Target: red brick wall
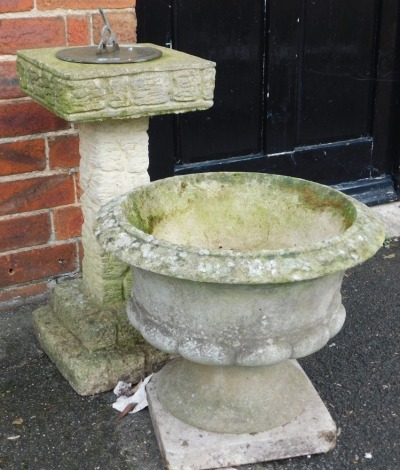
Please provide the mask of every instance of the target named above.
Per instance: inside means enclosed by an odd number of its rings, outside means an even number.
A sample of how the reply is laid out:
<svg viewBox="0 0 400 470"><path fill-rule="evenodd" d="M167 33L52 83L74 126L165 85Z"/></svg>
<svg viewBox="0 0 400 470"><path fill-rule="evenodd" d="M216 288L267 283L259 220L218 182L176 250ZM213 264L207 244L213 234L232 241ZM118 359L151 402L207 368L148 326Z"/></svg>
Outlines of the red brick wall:
<svg viewBox="0 0 400 470"><path fill-rule="evenodd" d="M44 295L63 277L79 276L81 266L82 250L80 240L82 218L79 201L79 156L77 132L73 124L67 123L31 100L19 90L15 61L16 50L45 47L98 44L102 23L97 7L102 6L108 15L111 25L120 43L131 43L136 41L136 20L134 12L135 0L45 0L0 0L0 309Z"/></svg>

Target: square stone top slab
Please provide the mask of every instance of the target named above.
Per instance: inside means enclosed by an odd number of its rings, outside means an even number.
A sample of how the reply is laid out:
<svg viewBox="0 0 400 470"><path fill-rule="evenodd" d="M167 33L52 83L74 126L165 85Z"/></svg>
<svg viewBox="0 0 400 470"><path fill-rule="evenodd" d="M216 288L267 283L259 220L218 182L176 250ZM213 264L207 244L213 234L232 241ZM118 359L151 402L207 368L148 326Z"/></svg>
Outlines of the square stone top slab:
<svg viewBox="0 0 400 470"><path fill-rule="evenodd" d="M208 109L213 105L213 94L215 82L215 63L174 50L150 44L142 44L162 50L162 57L148 62L121 64L86 64L66 62L56 58L56 52L63 48L48 48L17 51L17 65L21 89L34 100L65 120L75 122L135 118L146 116L185 112Z"/></svg>

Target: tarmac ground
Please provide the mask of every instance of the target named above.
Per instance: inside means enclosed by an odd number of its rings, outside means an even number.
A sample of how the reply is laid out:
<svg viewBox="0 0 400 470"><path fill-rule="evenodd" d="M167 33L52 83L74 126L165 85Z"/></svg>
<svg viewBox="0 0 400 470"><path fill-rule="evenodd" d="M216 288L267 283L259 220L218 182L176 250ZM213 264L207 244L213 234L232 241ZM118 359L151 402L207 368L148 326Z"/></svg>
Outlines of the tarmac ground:
<svg viewBox="0 0 400 470"><path fill-rule="evenodd" d="M392 240L376 254L374 258L346 273L342 291L347 314L347 319L342 331L317 353L299 361L315 386L337 424L339 430L336 449L326 454L307 456L285 460L237 467L238 470L285 469L311 469L336 470L357 469L400 470L400 328L400 246L397 240ZM117 421L117 413L111 406L115 398L112 392L89 397L78 396L42 351L33 333L31 314L41 303L22 306L0 313L0 468L10 470L28 469L33 470L114 470L160 470L164 468L148 412L144 410Z"/></svg>

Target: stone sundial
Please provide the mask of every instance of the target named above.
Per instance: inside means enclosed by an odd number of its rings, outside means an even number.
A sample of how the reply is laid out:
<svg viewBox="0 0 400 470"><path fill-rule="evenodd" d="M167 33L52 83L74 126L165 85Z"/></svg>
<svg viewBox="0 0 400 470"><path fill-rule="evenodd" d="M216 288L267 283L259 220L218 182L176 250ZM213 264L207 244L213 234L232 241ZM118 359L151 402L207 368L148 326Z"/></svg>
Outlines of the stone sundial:
<svg viewBox="0 0 400 470"><path fill-rule="evenodd" d="M84 218L82 241L84 251L82 280L62 282L53 290L51 304L36 311L34 315L35 331L44 350L78 393L88 395L108 390L114 387L119 379L136 382L156 364L165 360L165 355L146 344L127 321L125 304L131 289L131 275L128 266L107 253L100 247L93 234L94 219L98 210L113 198L149 182L148 131L149 116L209 109L212 105L215 76L215 63L170 49L150 44L119 46L119 53L109 24L106 19L100 45L80 48L49 48L18 51L17 64L21 87L26 94L61 118L76 124L80 140L80 182L83 192L81 201ZM131 57L133 53L152 52L151 60L138 62L115 60L122 50ZM76 57L89 54L94 59L93 63L78 63Z"/></svg>

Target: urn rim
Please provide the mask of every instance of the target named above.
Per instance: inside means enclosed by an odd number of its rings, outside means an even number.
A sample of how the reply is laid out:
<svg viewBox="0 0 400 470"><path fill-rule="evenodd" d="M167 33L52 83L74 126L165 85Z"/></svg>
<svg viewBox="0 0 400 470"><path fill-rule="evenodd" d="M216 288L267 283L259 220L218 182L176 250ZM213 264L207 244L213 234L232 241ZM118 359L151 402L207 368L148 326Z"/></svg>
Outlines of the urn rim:
<svg viewBox="0 0 400 470"><path fill-rule="evenodd" d="M368 207L354 199L332 188L313 182L302 179L271 174L214 172L198 174L176 176L153 182L139 187L128 193L113 200L104 206L98 213L95 234L101 246L123 261L133 266L159 274L195 281L236 284L274 284L307 280L346 270L372 257L381 246L385 237L383 225L376 215ZM179 184L183 182L211 180L217 181L222 178L226 181L237 178L260 179L270 183L289 184L298 184L333 195L352 208L354 215L351 224L342 233L302 247L255 250L257 251L206 248L177 244L154 236L132 225L128 219L126 209L135 194L142 193L164 185Z"/></svg>

